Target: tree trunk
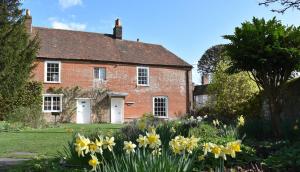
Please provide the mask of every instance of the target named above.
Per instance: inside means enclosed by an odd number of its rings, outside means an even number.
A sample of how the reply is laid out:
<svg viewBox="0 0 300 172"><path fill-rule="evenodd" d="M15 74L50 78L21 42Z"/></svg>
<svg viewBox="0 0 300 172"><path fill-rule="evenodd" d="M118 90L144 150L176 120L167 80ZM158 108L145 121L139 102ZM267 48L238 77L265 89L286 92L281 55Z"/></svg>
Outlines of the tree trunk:
<svg viewBox="0 0 300 172"><path fill-rule="evenodd" d="M280 124L281 124L281 119L280 115L282 110L282 104L280 100L280 96L279 95L275 95L273 91L273 95L270 95L269 98L269 106L270 114L272 125L273 135L278 139L282 137L282 132Z"/></svg>

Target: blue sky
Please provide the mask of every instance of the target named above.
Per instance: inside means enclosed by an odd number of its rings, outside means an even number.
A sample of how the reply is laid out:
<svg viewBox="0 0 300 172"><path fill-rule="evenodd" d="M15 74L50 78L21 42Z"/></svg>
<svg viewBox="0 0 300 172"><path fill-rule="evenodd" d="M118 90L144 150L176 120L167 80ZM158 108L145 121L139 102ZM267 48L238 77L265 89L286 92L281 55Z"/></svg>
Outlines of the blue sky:
<svg viewBox="0 0 300 172"><path fill-rule="evenodd" d="M193 82L200 83L200 76L197 72L196 67L197 62L206 49L214 45L227 42L222 37L222 35L233 33L235 27L247 20L251 20L253 16L258 17L263 17L269 19L275 16L285 24L300 26L300 12L295 10L289 10L283 15L271 12L269 8L258 5L259 0L150 0L52 0L24 0L23 7L30 10L33 17L33 26L50 27L64 29L80 30L103 33L112 33L115 18L120 18L123 26L123 38L129 40L135 40L138 38L143 42L161 44L189 63L195 66L193 73Z"/></svg>

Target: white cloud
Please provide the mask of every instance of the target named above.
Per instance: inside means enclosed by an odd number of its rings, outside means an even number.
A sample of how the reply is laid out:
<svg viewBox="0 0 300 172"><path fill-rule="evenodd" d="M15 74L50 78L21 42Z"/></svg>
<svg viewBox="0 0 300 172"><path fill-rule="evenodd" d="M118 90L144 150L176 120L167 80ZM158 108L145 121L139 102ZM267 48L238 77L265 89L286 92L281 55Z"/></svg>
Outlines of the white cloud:
<svg viewBox="0 0 300 172"><path fill-rule="evenodd" d="M48 19L51 21L51 26L56 29L74 30L78 30L81 31L85 30L87 26L86 25L86 24L71 22L62 22L52 18Z"/></svg>
<svg viewBox="0 0 300 172"><path fill-rule="evenodd" d="M59 3L62 8L65 9L73 6L82 5L82 0L59 0Z"/></svg>

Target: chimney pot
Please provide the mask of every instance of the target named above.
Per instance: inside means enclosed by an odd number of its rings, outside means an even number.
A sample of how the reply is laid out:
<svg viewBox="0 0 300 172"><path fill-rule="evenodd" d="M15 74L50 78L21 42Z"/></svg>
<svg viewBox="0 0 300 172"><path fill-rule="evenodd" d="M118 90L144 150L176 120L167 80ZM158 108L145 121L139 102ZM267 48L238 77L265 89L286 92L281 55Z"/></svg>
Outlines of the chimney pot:
<svg viewBox="0 0 300 172"><path fill-rule="evenodd" d="M140 42L140 40L141 39L137 38L137 42Z"/></svg>
<svg viewBox="0 0 300 172"><path fill-rule="evenodd" d="M30 11L29 9L26 9L26 17L30 17L31 16Z"/></svg>

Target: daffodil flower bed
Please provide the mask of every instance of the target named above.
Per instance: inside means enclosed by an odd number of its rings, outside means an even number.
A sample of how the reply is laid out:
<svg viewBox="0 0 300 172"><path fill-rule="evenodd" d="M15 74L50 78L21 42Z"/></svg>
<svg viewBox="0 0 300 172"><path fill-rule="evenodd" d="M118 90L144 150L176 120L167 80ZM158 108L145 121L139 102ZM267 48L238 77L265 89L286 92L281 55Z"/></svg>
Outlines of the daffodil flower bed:
<svg viewBox="0 0 300 172"><path fill-rule="evenodd" d="M118 159L114 153L114 147L116 144L114 141L114 137L109 137L99 136L93 140L91 140L82 135L77 134L75 143L74 144L74 148L78 155L78 157L82 157L89 156L90 158L87 163L91 168L92 171L102 171L108 163L107 159L103 156L103 152L106 151L110 152L113 156L114 159ZM153 158L159 157L162 153L162 149L161 144L160 135L156 133L156 129L154 127L150 127L145 135L139 135L135 141L131 140L125 140L123 143L123 150L125 155L130 156L134 156L138 151L138 154L142 152L143 155L150 153ZM185 159L190 157L187 155L192 155L194 150L201 149L198 143L200 139L193 136L189 137L178 135L169 141L169 147L163 149L167 149L171 151L172 156L180 156ZM238 140L236 141L227 143L225 146L212 143L204 143L202 147L204 154L198 154L203 160L210 153L214 155L215 158L219 159L226 160L226 155L229 155L233 158L235 158L237 152L241 152L240 146L242 141ZM165 155L167 151L163 150Z"/></svg>

